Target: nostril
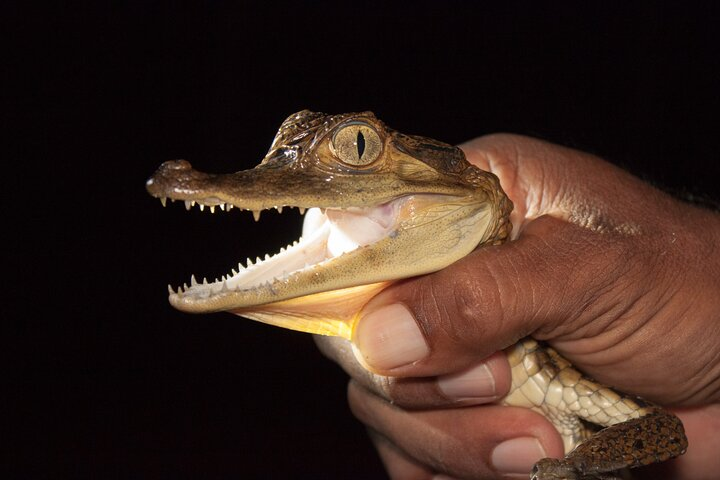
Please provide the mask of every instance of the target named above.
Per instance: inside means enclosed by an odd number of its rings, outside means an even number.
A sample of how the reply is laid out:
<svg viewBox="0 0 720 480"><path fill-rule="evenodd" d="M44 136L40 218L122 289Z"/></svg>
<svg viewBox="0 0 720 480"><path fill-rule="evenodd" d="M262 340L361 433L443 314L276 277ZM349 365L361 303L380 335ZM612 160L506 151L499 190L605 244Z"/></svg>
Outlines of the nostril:
<svg viewBox="0 0 720 480"><path fill-rule="evenodd" d="M164 168L176 170L187 170L192 169L191 164L186 160L182 159L173 160L165 161L161 166L161 168Z"/></svg>

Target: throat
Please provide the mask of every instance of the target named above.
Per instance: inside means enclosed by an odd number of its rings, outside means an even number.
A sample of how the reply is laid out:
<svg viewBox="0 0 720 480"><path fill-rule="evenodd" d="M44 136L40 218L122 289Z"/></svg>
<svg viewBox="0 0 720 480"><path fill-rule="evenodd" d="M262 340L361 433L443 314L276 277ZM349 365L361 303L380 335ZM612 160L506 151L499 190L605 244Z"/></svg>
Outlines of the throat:
<svg viewBox="0 0 720 480"><path fill-rule="evenodd" d="M370 300L393 282L388 281L322 292L277 302L235 309L230 311L238 315L272 325L313 334L337 336L350 340L352 336L352 331L362 309Z"/></svg>

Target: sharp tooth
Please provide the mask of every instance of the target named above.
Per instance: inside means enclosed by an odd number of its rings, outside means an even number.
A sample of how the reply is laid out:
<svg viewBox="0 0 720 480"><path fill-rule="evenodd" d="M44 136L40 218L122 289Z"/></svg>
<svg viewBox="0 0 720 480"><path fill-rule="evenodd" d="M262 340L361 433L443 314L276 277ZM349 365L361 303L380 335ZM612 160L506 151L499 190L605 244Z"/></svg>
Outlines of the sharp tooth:
<svg viewBox="0 0 720 480"><path fill-rule="evenodd" d="M183 287L183 292L186 292L189 288L186 282L185 284L184 282Z"/></svg>
<svg viewBox="0 0 720 480"><path fill-rule="evenodd" d="M261 211L259 210L253 210L253 215L254 219L256 222L259 221L261 213Z"/></svg>
<svg viewBox="0 0 720 480"><path fill-rule="evenodd" d="M306 208L304 207L298 207L299 211L301 215L305 215L304 214L306 210Z"/></svg>
<svg viewBox="0 0 720 480"><path fill-rule="evenodd" d="M205 277L203 277L203 285L207 285L208 283L207 278Z"/></svg>
<svg viewBox="0 0 720 480"><path fill-rule="evenodd" d="M239 261L238 266L238 271L241 271L245 269L245 268Z"/></svg>
<svg viewBox="0 0 720 480"><path fill-rule="evenodd" d="M230 211L233 207L234 209L234 205L229 203L225 205L227 206L226 207L227 211Z"/></svg>
<svg viewBox="0 0 720 480"><path fill-rule="evenodd" d="M253 264L252 260L248 257L246 262L248 269L251 266L253 266Z"/></svg>
<svg viewBox="0 0 720 480"><path fill-rule="evenodd" d="M257 258L256 256L256 264L262 263L262 259L258 256Z"/></svg>
<svg viewBox="0 0 720 480"><path fill-rule="evenodd" d="M277 209L278 213L282 213L283 207L284 206L280 206L278 207L274 207Z"/></svg>
<svg viewBox="0 0 720 480"><path fill-rule="evenodd" d="M168 293L171 295L175 294L177 292L175 292L170 284L168 284Z"/></svg>
<svg viewBox="0 0 720 480"><path fill-rule="evenodd" d="M205 210L204 209L205 205L203 204L199 204L199 208L201 212Z"/></svg>
<svg viewBox="0 0 720 480"><path fill-rule="evenodd" d="M162 197L161 196L160 201L163 207L167 206L166 205L167 199L166 197Z"/></svg>
<svg viewBox="0 0 720 480"><path fill-rule="evenodd" d="M270 259L270 255L268 254L266 254L264 260L266 261Z"/></svg>
<svg viewBox="0 0 720 480"><path fill-rule="evenodd" d="M237 276L238 275L238 271L234 269L231 269L232 274L233 276Z"/></svg>
<svg viewBox="0 0 720 480"><path fill-rule="evenodd" d="M224 203L220 203L219 206L222 211L225 211L225 205Z"/></svg>
<svg viewBox="0 0 720 480"><path fill-rule="evenodd" d="M209 208L211 213L214 213L215 211L215 206L210 206Z"/></svg>
<svg viewBox="0 0 720 480"><path fill-rule="evenodd" d="M198 284L196 280L194 275L191 275L191 286L196 286Z"/></svg>
<svg viewBox="0 0 720 480"><path fill-rule="evenodd" d="M194 203L189 200L185 200L184 202L186 210L190 210Z"/></svg>

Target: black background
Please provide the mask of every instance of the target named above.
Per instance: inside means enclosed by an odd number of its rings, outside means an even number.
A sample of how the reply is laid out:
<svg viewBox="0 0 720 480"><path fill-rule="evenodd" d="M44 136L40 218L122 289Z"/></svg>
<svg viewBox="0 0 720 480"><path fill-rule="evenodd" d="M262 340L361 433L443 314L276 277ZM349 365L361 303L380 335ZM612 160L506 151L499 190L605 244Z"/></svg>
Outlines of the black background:
<svg viewBox="0 0 720 480"><path fill-rule="evenodd" d="M278 249L297 235L298 213L266 213L257 225L248 214L212 215L174 205L164 209L144 192L144 181L164 159L185 158L204 171L227 172L251 167L261 159L282 119L303 108L334 113L371 109L392 128L456 143L496 130L522 133L594 152L671 191L702 198L720 199L718 142L720 17L712 2L668 6L654 2L578 5L573 2L295 2L291 4L139 1L19 8L11 2L2 7L6 46L3 131L10 134L3 161L3 210L10 233L4 233L6 271L3 308L4 396L10 428L3 430L10 474L31 478L383 478L382 468L361 427L345 407L345 375L317 352L310 336L269 327L226 314L194 316L174 312L166 302L166 284L186 282L190 274L218 276L242 259Z"/></svg>

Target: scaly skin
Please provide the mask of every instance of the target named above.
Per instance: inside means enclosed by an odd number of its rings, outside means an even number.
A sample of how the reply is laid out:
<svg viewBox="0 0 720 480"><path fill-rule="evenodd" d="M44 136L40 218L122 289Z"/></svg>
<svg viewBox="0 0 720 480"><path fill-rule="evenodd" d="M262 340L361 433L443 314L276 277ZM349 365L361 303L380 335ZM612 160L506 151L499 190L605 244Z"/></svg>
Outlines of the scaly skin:
<svg viewBox="0 0 720 480"><path fill-rule="evenodd" d="M349 338L361 308L375 295L394 281L440 270L481 246L502 244L509 236L511 204L494 176L469 164L460 149L428 138L405 135L388 128L369 112L330 116L305 110L290 116L282 124L269 151L257 168L230 174L207 174L195 170L184 160L165 162L147 182L148 191L165 204L167 198L185 201L187 207L252 210L256 220L263 209L287 207L312 208L306 216L303 239L274 256L248 265L213 283L191 281L191 286L170 291L170 304L183 311L199 313L226 311L290 329ZM505 350L512 368L512 389L502 403L529 408L544 414L556 427L564 439L567 456L563 460L543 459L532 471L533 480L618 478L618 470L665 460L684 453L687 445L682 425L675 416L645 402L621 395L584 377L554 351L528 338ZM594 434L581 420L606 428Z"/></svg>

